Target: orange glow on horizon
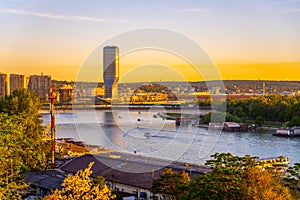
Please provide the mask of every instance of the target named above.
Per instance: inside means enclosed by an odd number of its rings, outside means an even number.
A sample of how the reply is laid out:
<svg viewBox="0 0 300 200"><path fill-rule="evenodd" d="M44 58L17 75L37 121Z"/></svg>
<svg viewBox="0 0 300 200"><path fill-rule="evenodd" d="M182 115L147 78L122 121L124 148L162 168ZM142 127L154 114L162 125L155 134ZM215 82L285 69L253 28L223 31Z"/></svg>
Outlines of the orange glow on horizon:
<svg viewBox="0 0 300 200"><path fill-rule="evenodd" d="M226 80L254 80L293 80L300 81L300 62L294 62L292 63L250 63L244 64L246 63L240 64L217 64L218 67L223 79Z"/></svg>
<svg viewBox="0 0 300 200"><path fill-rule="evenodd" d="M187 61L180 57L169 52L154 50L142 50L123 55L120 54L120 82L129 82L158 81L178 81L182 80L195 81L203 81L202 75L191 65ZM19 55L6 57L3 54L0 58L3 58L3 63L0 67L0 72L8 74L22 74L27 75L40 74L51 75L52 79L60 80L75 81L85 57L81 54L75 56L73 60L70 56L61 56L57 59L52 59L42 56L35 59L31 56L22 56L23 59L14 59ZM220 77L224 80L296 80L300 81L300 62L278 62L274 63L266 62L244 62L240 61L236 62L224 62L216 60L216 67L220 73ZM60 65L56 63L62 63ZM153 67L151 70L151 64Z"/></svg>
<svg viewBox="0 0 300 200"><path fill-rule="evenodd" d="M216 63L217 69L218 67L220 73L223 80L291 80L300 81L300 63L296 62L294 63L254 63L232 64ZM77 73L81 66L48 66L40 67L36 66L28 67L24 66L22 67L12 67L6 68L0 67L0 72L8 74L22 74L27 75L40 74L51 75L52 79L72 81L76 80ZM158 78L153 78L158 71L159 73L159 65L156 66L154 71L152 75L148 70L146 74L141 74L141 70L134 69L135 64L122 64L122 60L121 63L120 70L121 74L120 80L125 80L124 75L129 77L127 73L132 70L136 72L138 77L136 81L146 81L151 81L151 76L153 81L161 80ZM202 81L200 75L198 74L195 75L195 70L192 69L192 66L188 66L183 64L179 65L171 64L173 65L166 65L164 62L164 69L162 69L162 73L170 70L185 76L190 81ZM146 69L146 66L152 65L148 63L144 66L139 66ZM178 80L178 76L174 75L174 81ZM130 74L130 78L134 76L134 74Z"/></svg>

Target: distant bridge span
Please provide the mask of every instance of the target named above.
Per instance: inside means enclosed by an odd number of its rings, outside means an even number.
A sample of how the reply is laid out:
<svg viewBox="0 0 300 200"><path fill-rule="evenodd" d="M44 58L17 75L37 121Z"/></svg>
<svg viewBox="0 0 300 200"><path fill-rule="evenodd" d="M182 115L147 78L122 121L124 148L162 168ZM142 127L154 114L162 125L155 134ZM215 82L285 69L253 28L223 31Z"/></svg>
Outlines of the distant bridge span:
<svg viewBox="0 0 300 200"><path fill-rule="evenodd" d="M71 98L64 101L62 101L59 103L58 104L59 106L68 104L80 102L84 104L92 103L93 104L97 104L101 103L107 105L111 105L111 101L103 98L102 97L92 96L80 96L82 97Z"/></svg>
<svg viewBox="0 0 300 200"><path fill-rule="evenodd" d="M112 105L110 99L103 98L98 96L80 96L82 97L71 98L60 102L55 104L55 105L59 107L62 106L71 106L72 104L77 105L104 105L108 106ZM194 109L197 107L190 107L189 105L181 104L173 104L163 103L161 104L153 102L154 103L147 102L146 104L141 102L140 104L135 103L131 103L121 104L123 103L117 104L119 103L114 104L114 106L136 108L149 108L153 106L162 106L166 108L175 109L179 109L183 108L188 109ZM203 110L214 110L217 108L214 106L197 106L198 109ZM46 107L49 104L45 104Z"/></svg>

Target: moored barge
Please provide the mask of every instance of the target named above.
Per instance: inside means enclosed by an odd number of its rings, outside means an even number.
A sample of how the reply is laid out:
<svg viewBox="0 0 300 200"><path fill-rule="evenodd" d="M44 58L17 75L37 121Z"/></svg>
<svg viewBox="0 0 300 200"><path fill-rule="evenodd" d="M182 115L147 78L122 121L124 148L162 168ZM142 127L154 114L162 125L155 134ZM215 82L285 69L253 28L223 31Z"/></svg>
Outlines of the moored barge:
<svg viewBox="0 0 300 200"><path fill-rule="evenodd" d="M282 128L276 129L276 132L272 135L278 136L293 137L300 136L300 126L294 126L296 127L288 128Z"/></svg>

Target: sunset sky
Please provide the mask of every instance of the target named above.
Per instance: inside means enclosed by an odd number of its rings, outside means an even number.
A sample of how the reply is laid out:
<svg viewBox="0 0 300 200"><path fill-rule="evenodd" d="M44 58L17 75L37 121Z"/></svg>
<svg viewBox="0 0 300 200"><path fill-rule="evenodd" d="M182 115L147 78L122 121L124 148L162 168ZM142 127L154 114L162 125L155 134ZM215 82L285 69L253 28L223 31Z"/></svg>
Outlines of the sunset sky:
<svg viewBox="0 0 300 200"><path fill-rule="evenodd" d="M99 45L113 37L124 32L146 27L153 27L171 30L175 31L190 38L202 47L217 66L223 79L245 79L300 80L300 0L180 0L155 0L149 1L127 0L33 0L2 0L0 6L0 72L4 73L35 74L50 74L54 79L63 80L75 80L79 69L91 52ZM188 68L184 68L185 63L178 58L169 59L163 52L162 58L155 68L156 74L160 67L168 69L177 67L179 75L184 72L190 81L196 81L199 77L193 77L193 72ZM136 59L146 59L144 65L148 65L151 61L148 50L147 58L143 58L143 53L128 55L120 60L121 76L128 71L137 70L139 75L143 72L135 66ZM177 75L170 74L165 80L177 80ZM154 76L149 74L148 78L155 80ZM146 72L143 77L147 79ZM119 48L122 55L122 47Z"/></svg>

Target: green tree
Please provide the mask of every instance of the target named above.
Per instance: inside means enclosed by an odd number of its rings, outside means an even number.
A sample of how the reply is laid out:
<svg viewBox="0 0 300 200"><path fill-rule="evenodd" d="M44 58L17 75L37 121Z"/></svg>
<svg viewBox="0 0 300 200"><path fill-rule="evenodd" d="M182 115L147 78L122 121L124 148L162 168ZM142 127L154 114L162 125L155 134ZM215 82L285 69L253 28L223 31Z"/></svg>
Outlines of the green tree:
<svg viewBox="0 0 300 200"><path fill-rule="evenodd" d="M190 180L190 179L187 172L183 171L179 173L175 172L170 168L165 168L163 172L160 176L160 178L154 181L151 190L157 199L159 197L157 196L162 196L164 199L169 200L178 200L183 198L187 195L188 187Z"/></svg>
<svg viewBox="0 0 300 200"><path fill-rule="evenodd" d="M41 106L39 99L32 93L27 90L23 89L17 89L10 96L6 96L0 100L0 112L5 113L0 119L4 127L8 118L14 122L10 123L14 123L20 127L22 136L18 138L20 140L18 148L22 148L23 151L18 155L22 160L24 170L42 170L46 168L47 160L46 155L49 150L49 144L45 140L45 135L44 130L40 116L38 112ZM10 134L10 131L7 131L7 134Z"/></svg>
<svg viewBox="0 0 300 200"><path fill-rule="evenodd" d="M190 190L187 199L234 199L239 199L242 197L241 184L242 176L242 172L245 166L254 163L253 158L246 156L243 158L231 155L230 153L217 153L211 156L215 159L206 161L206 165L212 168L212 171L204 174L205 175L197 175L191 183L189 188Z"/></svg>
<svg viewBox="0 0 300 200"><path fill-rule="evenodd" d="M280 175L272 169L268 169L262 170L255 167L255 158L248 155L242 157L234 156L229 153L217 153L212 156L214 159L207 161L206 165L211 167L213 171L203 174L205 175L197 175L191 183L190 183L188 195L185 199L208 199L222 200L231 199L242 199L251 200L260 199L264 200L271 199L276 200L293 199L290 190L282 184Z"/></svg>
<svg viewBox="0 0 300 200"><path fill-rule="evenodd" d="M22 181L18 181L18 182L14 180L15 181L6 181L8 180L3 181L1 176L0 181L0 185L1 183L0 190L0 199L3 200L19 199L21 200L22 194L23 194L23 190L28 187L28 185ZM9 175L8 179L12 178Z"/></svg>
<svg viewBox="0 0 300 200"><path fill-rule="evenodd" d="M295 116L300 116L300 102L297 102L297 103L290 105L289 108L288 112L289 120L290 120Z"/></svg>
<svg viewBox="0 0 300 200"><path fill-rule="evenodd" d="M67 177L64 181L62 185L63 186L62 190L60 190L56 189L52 194L44 198L46 200L53 200L51 199L60 200L68 200L83 199L104 200L108 200L115 199L116 197L113 193L112 195L112 190L108 188L106 184L104 183L104 179L98 177L94 182L90 179L91 173L92 175L92 171L91 169L94 163L92 161L87 168L83 170L79 170L75 175Z"/></svg>
<svg viewBox="0 0 300 200"><path fill-rule="evenodd" d="M217 169L212 172L207 173L203 175L197 175L191 183L189 189L188 197L184 199L199 199L203 200L218 199L222 200L231 199L238 199L242 196L240 188L241 177L234 168L228 168L226 169Z"/></svg>
<svg viewBox="0 0 300 200"><path fill-rule="evenodd" d="M24 127L18 124L19 120L19 116L9 116L3 113L0 113L0 199L21 199L22 190L28 185L24 184L22 173L23 175L24 170L28 168L23 161L23 147L22 149L23 142L22 142Z"/></svg>
<svg viewBox="0 0 300 200"><path fill-rule="evenodd" d="M3 112L8 114L9 115L22 115L20 116L27 115L25 116L30 115L39 118L39 116L38 112L41 107L40 99L33 93L25 89L15 89L11 95L7 95L3 97L0 101L0 112Z"/></svg>
<svg viewBox="0 0 300 200"><path fill-rule="evenodd" d="M233 111L233 115L237 116L238 117L245 117L246 115L244 112L242 107L241 106L237 106L235 107L234 107Z"/></svg>
<svg viewBox="0 0 300 200"><path fill-rule="evenodd" d="M264 125L264 118L261 116L257 116L255 119L255 124L258 124L256 125L261 126L263 123Z"/></svg>
<svg viewBox="0 0 300 200"><path fill-rule="evenodd" d="M286 175L285 174L277 170L276 166L262 170L261 168L256 167L257 163L257 157L252 157L248 155L241 157L233 155L229 153L217 153L212 155L213 159L207 161L206 165L210 167L211 171L201 175L197 175L190 181L182 181L181 176L170 169L165 169L160 178L153 182L152 192L165 199L177 199L188 200L192 199L199 200L208 200L212 199L217 200L230 200L234 199L255 200L286 200L299 199L299 192L292 192L284 183L282 178ZM289 169L290 176L286 178L294 180L292 189L293 187L294 190L299 183L299 164L296 164L295 167ZM291 184L288 186L292 186L291 182L285 182Z"/></svg>
<svg viewBox="0 0 300 200"><path fill-rule="evenodd" d="M284 180L285 180L286 185L290 188L291 188L294 193L294 195L298 197L299 200L300 198L300 163L295 163L294 166L289 167L287 170L287 175Z"/></svg>
<svg viewBox="0 0 300 200"><path fill-rule="evenodd" d="M273 114L275 117L276 121L278 121L283 122L287 120L288 114L287 115L288 111L288 104L280 102L276 105L276 106L275 110Z"/></svg>
<svg viewBox="0 0 300 200"><path fill-rule="evenodd" d="M237 122L238 123L242 121L238 116L234 115L231 114L227 112L226 114L225 121L228 122Z"/></svg>
<svg viewBox="0 0 300 200"><path fill-rule="evenodd" d="M300 126L300 117L299 116L295 116L291 119L292 120L288 122L287 125L287 126L291 127L296 126Z"/></svg>
<svg viewBox="0 0 300 200"><path fill-rule="evenodd" d="M295 116L300 116L300 97L293 97L277 95L271 95L269 96L260 97L258 96L254 96L249 99L245 100L229 99L226 102L226 106L220 106L219 111L225 112L224 107L227 107L226 112L230 113L231 115L239 117L243 121L247 119L251 120L255 120L256 117L261 116L264 120L269 121L274 121L285 122L291 120Z"/></svg>
<svg viewBox="0 0 300 200"><path fill-rule="evenodd" d="M49 148L47 144L44 140L45 136L38 111L40 107L39 99L33 94L26 90L21 89L19 90L15 90L12 95L6 96L0 100L0 199L21 199L22 190L27 186L23 180L23 175L26 171L33 170L40 170L45 169L47 164L46 153Z"/></svg>
<svg viewBox="0 0 300 200"><path fill-rule="evenodd" d="M208 113L203 116L203 121L204 119L205 123L213 122L214 123L221 123L225 121L226 114L222 112L210 112Z"/></svg>

